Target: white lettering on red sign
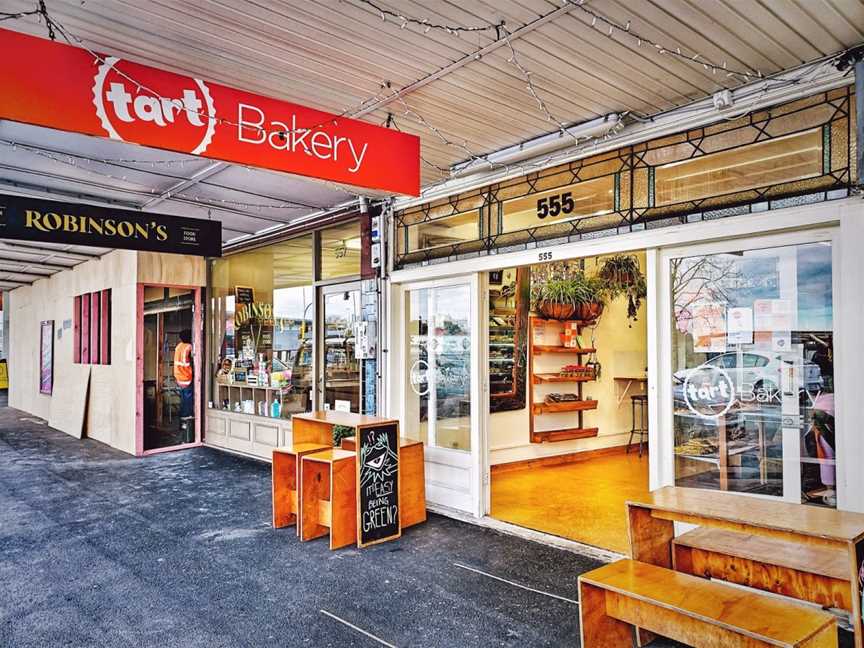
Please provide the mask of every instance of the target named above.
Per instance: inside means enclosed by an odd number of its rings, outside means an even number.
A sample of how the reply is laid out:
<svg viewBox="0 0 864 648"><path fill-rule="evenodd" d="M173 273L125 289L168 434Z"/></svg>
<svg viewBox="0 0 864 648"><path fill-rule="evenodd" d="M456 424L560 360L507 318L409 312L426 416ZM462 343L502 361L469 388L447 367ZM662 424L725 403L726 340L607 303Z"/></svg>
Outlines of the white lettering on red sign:
<svg viewBox="0 0 864 648"><path fill-rule="evenodd" d="M112 139L134 142L146 141L148 129L171 129L171 136L177 147L194 155L202 155L212 141L218 120L216 107L206 83L200 80L179 77L167 82L162 76L159 87L148 87L144 81L139 85L117 69L122 60L108 56L99 67L95 77L93 91L94 104L102 126ZM239 102L236 115L230 118L236 125L236 140L249 144L268 146L275 150L290 153L301 153L322 160L342 161L349 173L357 173L361 168L368 149L368 143L357 144L351 138L298 126L296 113L291 115L289 120L272 119L258 106Z"/></svg>

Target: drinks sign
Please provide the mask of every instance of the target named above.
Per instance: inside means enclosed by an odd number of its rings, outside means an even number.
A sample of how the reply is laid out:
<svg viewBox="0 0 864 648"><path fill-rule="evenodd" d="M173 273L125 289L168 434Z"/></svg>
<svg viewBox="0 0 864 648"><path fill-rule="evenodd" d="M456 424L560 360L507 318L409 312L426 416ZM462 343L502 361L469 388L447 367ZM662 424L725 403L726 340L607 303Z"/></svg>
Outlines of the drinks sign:
<svg viewBox="0 0 864 648"><path fill-rule="evenodd" d="M221 256L221 222L150 213L4 195L0 195L0 238L25 240L121 249L140 250L216 257Z"/></svg>
<svg viewBox="0 0 864 648"><path fill-rule="evenodd" d="M95 57L83 49L0 28L3 56L0 61L0 119L5 119L236 163L401 194L420 195L419 137L356 120L173 73L110 56Z"/></svg>
<svg viewBox="0 0 864 648"><path fill-rule="evenodd" d="M396 538L401 535L399 503L399 443L398 424L394 422L375 426L358 428L357 442L358 516L358 546L361 547Z"/></svg>

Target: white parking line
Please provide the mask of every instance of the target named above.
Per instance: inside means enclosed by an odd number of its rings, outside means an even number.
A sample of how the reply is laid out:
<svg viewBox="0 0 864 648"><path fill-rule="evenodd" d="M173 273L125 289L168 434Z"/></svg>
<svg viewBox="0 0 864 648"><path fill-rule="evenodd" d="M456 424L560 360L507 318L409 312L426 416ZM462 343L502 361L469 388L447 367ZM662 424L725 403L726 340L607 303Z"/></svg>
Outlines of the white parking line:
<svg viewBox="0 0 864 648"><path fill-rule="evenodd" d="M323 614L341 623L366 636L381 644L390 648L397 648L396 646L372 634L324 609L318 610Z"/></svg>
<svg viewBox="0 0 864 648"><path fill-rule="evenodd" d="M480 570L475 568L457 563L453 563L456 567L482 575L511 585L522 589L570 603L575 605L579 605L579 601L571 599L565 597L540 590L512 581L503 578Z"/></svg>

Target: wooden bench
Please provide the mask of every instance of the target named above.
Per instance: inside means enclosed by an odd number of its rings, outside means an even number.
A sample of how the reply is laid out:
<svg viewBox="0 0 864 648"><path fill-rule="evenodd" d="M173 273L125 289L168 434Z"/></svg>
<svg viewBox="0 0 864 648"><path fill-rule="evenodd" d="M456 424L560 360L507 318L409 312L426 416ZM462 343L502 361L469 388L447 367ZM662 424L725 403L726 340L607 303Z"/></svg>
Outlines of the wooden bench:
<svg viewBox="0 0 864 648"><path fill-rule="evenodd" d="M301 458L300 536L302 542L329 534L331 551L357 542L357 512L356 457L355 453L336 448L305 455Z"/></svg>
<svg viewBox="0 0 864 648"><path fill-rule="evenodd" d="M852 595L848 554L840 549L808 545L745 533L701 527L675 538L673 542L673 565L676 570L697 576L722 580L811 602L826 607L852 611Z"/></svg>
<svg viewBox="0 0 864 648"><path fill-rule="evenodd" d="M326 450L328 446L317 443L297 443L292 446L275 448L272 457L272 518L274 529L297 524L300 509L298 486L301 482L300 473L302 455ZM296 525L297 535L300 535L300 524Z"/></svg>
<svg viewBox="0 0 864 648"><path fill-rule="evenodd" d="M402 437L400 441L400 453L399 484L400 518L401 528L406 528L426 521L427 517L425 494L425 472L424 443L420 441ZM339 445L343 450L356 451L356 437L342 437Z"/></svg>
<svg viewBox="0 0 864 648"><path fill-rule="evenodd" d="M707 490L676 487L665 487L652 492L640 501L627 501L628 529L631 559L668 568L673 567L675 522L741 534L800 546L804 556L791 564L783 562L784 570L773 569L775 574L786 577L798 577L793 567L818 555L822 568L811 567L806 573L828 576L840 581L838 554L843 554L844 573L843 580L849 584L850 597L844 596L838 581L832 584L834 592L826 592L820 600L833 600L836 594L844 605L841 609L849 609L854 633L854 648L864 648L864 627L861 610L862 590L859 586L859 572L864 571L864 514ZM791 592L804 590L806 586L777 584ZM817 596L811 593L801 599L811 600ZM762 568L749 556L755 568ZM767 552L760 548L758 558ZM801 576L805 575L804 570L797 569Z"/></svg>
<svg viewBox="0 0 864 648"><path fill-rule="evenodd" d="M581 648L632 648L635 627L694 646L753 648L757 646L774 646L812 648L837 648L836 618L828 613L794 602L699 578L654 565L630 560L622 560L579 576Z"/></svg>

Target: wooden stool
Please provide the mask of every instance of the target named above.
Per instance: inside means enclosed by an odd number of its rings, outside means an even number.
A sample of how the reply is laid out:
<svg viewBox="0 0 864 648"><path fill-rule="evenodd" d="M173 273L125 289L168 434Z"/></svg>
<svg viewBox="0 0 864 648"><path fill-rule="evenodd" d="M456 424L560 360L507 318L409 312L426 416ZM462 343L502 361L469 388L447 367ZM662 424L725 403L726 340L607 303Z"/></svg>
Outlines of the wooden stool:
<svg viewBox="0 0 864 648"><path fill-rule="evenodd" d="M300 471L301 465L300 458L305 455L326 450L328 446L315 443L299 443L289 447L277 448L273 449L272 466L272 518L274 528L280 528L297 523L297 515L300 511L298 499L298 486L301 482ZM297 525L296 535L300 535L300 525Z"/></svg>
<svg viewBox="0 0 864 648"><path fill-rule="evenodd" d="M328 450L303 455L301 459L300 516L300 541L306 541L329 534L331 551L357 542L356 454L334 447Z"/></svg>
<svg viewBox="0 0 864 648"><path fill-rule="evenodd" d="M406 438L400 438L399 498L401 527L406 528L426 521L427 517L425 502L425 470L424 445L422 441ZM340 444L343 450L356 451L356 436L342 438Z"/></svg>
<svg viewBox="0 0 864 648"><path fill-rule="evenodd" d="M632 444L634 435L639 435L639 457L642 458L644 440L647 438L648 432L647 410L648 402L647 395L643 394L631 395L631 406L632 424L625 453L629 455L630 447ZM639 414L637 423L637 409Z"/></svg>

